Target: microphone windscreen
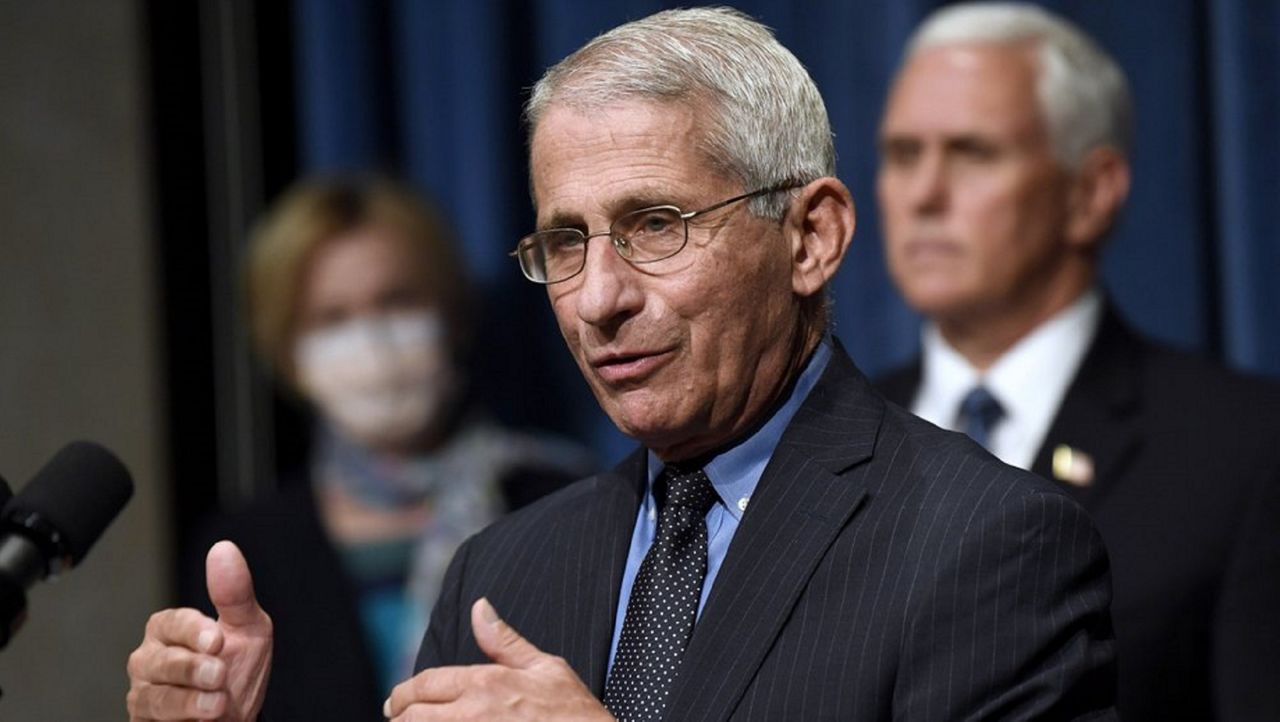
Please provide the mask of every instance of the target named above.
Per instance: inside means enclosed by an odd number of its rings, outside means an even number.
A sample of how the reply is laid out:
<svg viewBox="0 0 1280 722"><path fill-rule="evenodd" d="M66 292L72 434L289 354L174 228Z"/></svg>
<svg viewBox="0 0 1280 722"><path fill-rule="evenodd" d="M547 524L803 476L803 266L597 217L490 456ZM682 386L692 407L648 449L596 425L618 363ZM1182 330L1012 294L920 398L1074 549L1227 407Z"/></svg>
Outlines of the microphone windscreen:
<svg viewBox="0 0 1280 722"><path fill-rule="evenodd" d="M11 488L3 476L0 476L0 508L3 508L13 496Z"/></svg>
<svg viewBox="0 0 1280 722"><path fill-rule="evenodd" d="M133 483L128 470L114 454L97 444L85 441L75 441L62 448L7 505L4 512L10 519L15 514L33 513L39 515L65 537L73 566L78 564L132 495Z"/></svg>

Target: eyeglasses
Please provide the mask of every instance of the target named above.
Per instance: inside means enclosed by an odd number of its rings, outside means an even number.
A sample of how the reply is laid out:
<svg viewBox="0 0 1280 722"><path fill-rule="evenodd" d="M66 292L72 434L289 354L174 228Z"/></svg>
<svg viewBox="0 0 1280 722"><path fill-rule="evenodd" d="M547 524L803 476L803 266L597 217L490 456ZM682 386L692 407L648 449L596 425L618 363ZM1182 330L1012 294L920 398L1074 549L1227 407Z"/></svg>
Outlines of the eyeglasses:
<svg viewBox="0 0 1280 722"><path fill-rule="evenodd" d="M587 242L594 237L608 236L616 253L632 265L651 263L672 257L684 249L688 239L688 222L696 217L748 199L797 188L797 184L786 184L761 189L733 197L696 211L686 212L673 205L654 206L630 212L614 220L607 231L588 233L575 228L556 228L535 232L522 238L515 251L508 254L518 259L523 274L532 282L546 285L565 281L581 273L585 266Z"/></svg>

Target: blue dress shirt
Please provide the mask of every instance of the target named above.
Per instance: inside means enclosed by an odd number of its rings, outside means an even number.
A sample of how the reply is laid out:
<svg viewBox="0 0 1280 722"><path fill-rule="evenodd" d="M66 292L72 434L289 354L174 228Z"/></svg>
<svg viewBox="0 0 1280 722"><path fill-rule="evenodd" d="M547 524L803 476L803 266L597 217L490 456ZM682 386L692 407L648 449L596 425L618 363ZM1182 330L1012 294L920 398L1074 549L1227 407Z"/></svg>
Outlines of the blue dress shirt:
<svg viewBox="0 0 1280 722"><path fill-rule="evenodd" d="M708 562L698 607L700 615L751 496L786 427L824 371L831 356L830 342L825 338L818 346L796 382L788 399L763 426L745 440L716 456L704 469L719 497L706 516L708 535ZM651 450L648 455L648 480L646 493L638 511L621 587L609 659L609 671L613 664L632 587L642 561L656 535L657 509L653 493L654 482L665 466Z"/></svg>

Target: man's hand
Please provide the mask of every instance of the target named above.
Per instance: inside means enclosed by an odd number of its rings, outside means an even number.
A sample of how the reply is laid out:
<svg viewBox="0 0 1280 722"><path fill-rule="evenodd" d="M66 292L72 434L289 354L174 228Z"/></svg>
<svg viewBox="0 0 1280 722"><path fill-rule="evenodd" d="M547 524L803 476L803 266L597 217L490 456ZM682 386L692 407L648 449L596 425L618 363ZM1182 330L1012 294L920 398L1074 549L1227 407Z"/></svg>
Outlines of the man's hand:
<svg viewBox="0 0 1280 722"><path fill-rule="evenodd" d="M272 621L257 603L248 566L237 546L224 540L211 547L205 564L208 592L219 616L216 621L193 609L167 609L151 615L142 644L128 658L130 683L127 704L132 722L155 720L216 720L220 722L253 722L261 706L270 669L272 642Z"/></svg>
<svg viewBox="0 0 1280 722"><path fill-rule="evenodd" d="M395 722L421 722L429 720L449 720L455 722L467 720L503 721L510 720L579 720L583 722L614 720L601 703L595 698L563 659L542 652L499 618L491 604L483 597L473 605L471 612L473 631L479 647L494 663L487 665L442 667L426 670L396 687L384 707L384 714Z"/></svg>

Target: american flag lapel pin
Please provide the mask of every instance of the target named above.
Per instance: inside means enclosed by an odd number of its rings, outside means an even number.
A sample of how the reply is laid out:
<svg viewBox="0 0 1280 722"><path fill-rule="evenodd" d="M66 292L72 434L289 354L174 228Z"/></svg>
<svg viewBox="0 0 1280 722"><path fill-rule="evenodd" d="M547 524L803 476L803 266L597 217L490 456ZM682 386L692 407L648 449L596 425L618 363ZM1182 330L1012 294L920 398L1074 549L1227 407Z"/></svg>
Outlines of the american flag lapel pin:
<svg viewBox="0 0 1280 722"><path fill-rule="evenodd" d="M1089 454L1065 444L1060 444L1054 450L1052 458L1052 470L1054 478L1078 487L1086 487L1092 484L1094 480L1094 463L1092 458Z"/></svg>

